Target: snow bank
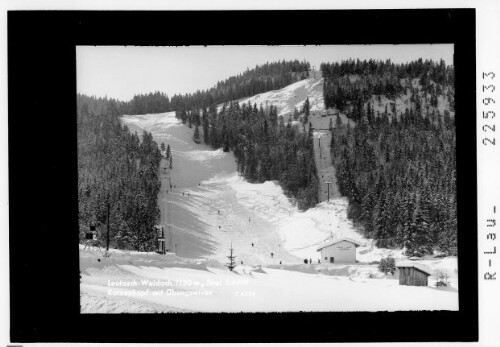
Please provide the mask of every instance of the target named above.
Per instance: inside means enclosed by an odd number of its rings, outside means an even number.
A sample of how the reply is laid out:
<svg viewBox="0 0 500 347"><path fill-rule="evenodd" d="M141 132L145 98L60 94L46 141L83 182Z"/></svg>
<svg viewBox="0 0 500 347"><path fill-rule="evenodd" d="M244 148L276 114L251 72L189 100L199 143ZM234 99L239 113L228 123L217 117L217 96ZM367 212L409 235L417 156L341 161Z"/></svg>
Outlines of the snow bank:
<svg viewBox="0 0 500 347"><path fill-rule="evenodd" d="M426 287L399 286L397 277L379 275L375 278L369 274L375 273L374 266L368 267L364 266L298 265L265 267L237 266L234 272L218 267L209 267L204 263L191 262L170 257L160 256L154 264L137 263L138 254L112 254L110 259L117 255L114 261L105 266L87 264L86 272L82 274L81 292L83 313L112 313L131 312L140 313L163 312L278 312L301 311L367 311L430 310L458 310L458 292L454 290L438 290L430 286ZM81 258L96 257L98 253L80 250ZM156 257L151 254L145 256L145 260Z"/></svg>
<svg viewBox="0 0 500 347"><path fill-rule="evenodd" d="M159 127L163 129L167 129L171 127L182 126L181 121L175 117L175 112L168 112L164 113L153 114L135 115L125 115L121 117L122 121L127 124L134 124L138 125L142 128L151 128L154 126Z"/></svg>
<svg viewBox="0 0 500 347"><path fill-rule="evenodd" d="M226 155L221 148L218 150L195 150L187 152L180 151L174 150L171 152L175 155L177 155L183 157L187 160L200 161L209 161L215 159L220 159L222 158Z"/></svg>

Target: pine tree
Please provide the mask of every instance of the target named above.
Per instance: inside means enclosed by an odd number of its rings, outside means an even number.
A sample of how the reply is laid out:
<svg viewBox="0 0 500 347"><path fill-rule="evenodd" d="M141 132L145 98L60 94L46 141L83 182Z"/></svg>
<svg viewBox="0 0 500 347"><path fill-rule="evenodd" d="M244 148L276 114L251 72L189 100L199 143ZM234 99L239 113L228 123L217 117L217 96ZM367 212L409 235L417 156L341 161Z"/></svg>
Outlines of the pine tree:
<svg viewBox="0 0 500 347"><path fill-rule="evenodd" d="M160 146L161 152L163 157L164 154L165 156L166 154L166 148L164 143L162 142Z"/></svg>
<svg viewBox="0 0 500 347"><path fill-rule="evenodd" d="M166 156L167 159L171 157L171 149L170 145L167 145Z"/></svg>
<svg viewBox="0 0 500 347"><path fill-rule="evenodd" d="M198 144L200 143L200 137L198 125L195 125L195 128L193 137L193 141Z"/></svg>
<svg viewBox="0 0 500 347"><path fill-rule="evenodd" d="M295 121L299 119L300 114L297 108L295 107L294 109L293 118Z"/></svg>
<svg viewBox="0 0 500 347"><path fill-rule="evenodd" d="M209 122L208 113L206 107L204 107L202 113L202 117L203 137L205 145L210 143L209 134Z"/></svg>
<svg viewBox="0 0 500 347"><path fill-rule="evenodd" d="M340 116L340 112L338 112L336 116L336 126L338 129L341 125L342 127L342 121Z"/></svg>
<svg viewBox="0 0 500 347"><path fill-rule="evenodd" d="M309 122L310 108L309 98L307 97L304 103L303 108L304 118L304 122L302 123L307 124Z"/></svg>
<svg viewBox="0 0 500 347"><path fill-rule="evenodd" d="M233 270L236 266L235 260L236 256L234 256L234 250L231 243L230 251L230 255L228 257L229 261L226 265L230 271L234 271Z"/></svg>
<svg viewBox="0 0 500 347"><path fill-rule="evenodd" d="M420 199L417 199L414 215L413 221L414 225L414 233L415 233L413 246L414 254L418 256L422 256L426 254L432 254L433 242L430 230L429 213L428 204L424 197L420 197Z"/></svg>

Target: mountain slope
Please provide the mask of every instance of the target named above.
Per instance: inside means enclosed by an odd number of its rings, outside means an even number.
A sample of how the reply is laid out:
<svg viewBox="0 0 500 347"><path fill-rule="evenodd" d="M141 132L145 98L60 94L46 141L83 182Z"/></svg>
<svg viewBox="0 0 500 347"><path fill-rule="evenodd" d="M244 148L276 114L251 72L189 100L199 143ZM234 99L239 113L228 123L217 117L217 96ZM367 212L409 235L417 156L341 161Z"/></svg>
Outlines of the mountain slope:
<svg viewBox="0 0 500 347"><path fill-rule="evenodd" d="M267 105L273 105L278 107L278 115L293 115L294 108L301 109L307 97L309 97L311 112L319 112L324 111L323 92L323 80L320 78L308 78L290 85L280 90L275 90L253 96L249 98L240 99L240 103L246 103L250 102L251 105L257 104L259 106L261 103L264 107Z"/></svg>
<svg viewBox="0 0 500 347"><path fill-rule="evenodd" d="M173 156L173 168L169 170L166 161L161 162L161 189L158 197L161 213L161 224L167 233L168 255L112 250L111 258L102 258L101 253L80 249L82 312L161 312L202 311L206 312L299 311L458 310L457 258L453 257L439 259L427 258L418 262L430 268L433 274L427 287L398 286L397 276L383 275L372 262L391 255L399 261L407 259L400 249L377 248L373 240L364 238L364 230L347 218L348 200L340 195L335 186L335 172L329 154L330 136L328 129L330 121L336 126L336 116L326 115L322 101L322 79L306 79L279 90L257 95L240 101L278 106L278 114L286 117L309 97L312 112L310 120L314 128L314 148L321 186L319 205L304 212L293 205L276 182L250 183L238 175L234 155L193 141L193 129L181 123L172 112L156 114L122 116L121 121L134 131L148 130L158 144L170 145ZM332 237L350 237L363 244L357 248L357 265L317 264L319 254L317 248ZM136 292L110 293L109 281L137 281L138 285L132 288ZM452 287L443 290L433 287L439 269L449 272ZM225 266L230 246L234 249L237 267L230 273ZM341 124L353 123L340 112ZM332 182L329 202L326 190L327 181ZM303 264L304 259L311 259L313 264ZM165 288L159 283L174 283ZM142 281L156 283L153 287ZM143 293L149 289L158 293Z"/></svg>

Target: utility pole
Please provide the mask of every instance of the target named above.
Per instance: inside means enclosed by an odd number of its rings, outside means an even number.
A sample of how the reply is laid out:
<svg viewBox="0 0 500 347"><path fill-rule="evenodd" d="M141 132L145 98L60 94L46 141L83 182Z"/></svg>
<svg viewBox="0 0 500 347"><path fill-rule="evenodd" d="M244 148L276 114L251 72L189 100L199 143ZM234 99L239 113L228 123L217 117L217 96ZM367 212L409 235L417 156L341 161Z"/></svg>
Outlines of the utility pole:
<svg viewBox="0 0 500 347"><path fill-rule="evenodd" d="M329 201L329 194L330 186L331 182L325 182L326 185L327 183L328 193L328 203Z"/></svg>
<svg viewBox="0 0 500 347"><path fill-rule="evenodd" d="M108 201L107 206L107 236L106 247L106 251L109 251L109 245L110 227L110 204Z"/></svg>
<svg viewBox="0 0 500 347"><path fill-rule="evenodd" d="M168 207L167 214L167 221L169 237L169 247L170 249L172 240L171 223L171 210L170 197L171 196L167 197L167 209Z"/></svg>

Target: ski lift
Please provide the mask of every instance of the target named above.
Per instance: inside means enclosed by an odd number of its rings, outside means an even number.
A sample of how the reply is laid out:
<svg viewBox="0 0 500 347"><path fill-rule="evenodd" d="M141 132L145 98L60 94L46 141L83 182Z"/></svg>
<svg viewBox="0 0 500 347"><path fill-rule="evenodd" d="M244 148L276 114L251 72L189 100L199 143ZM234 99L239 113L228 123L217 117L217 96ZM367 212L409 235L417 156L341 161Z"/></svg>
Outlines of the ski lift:
<svg viewBox="0 0 500 347"><path fill-rule="evenodd" d="M91 222L89 226L89 230L90 231L86 232L86 240L93 240L94 238L94 236L93 236L96 231L96 227L95 223Z"/></svg>
<svg viewBox="0 0 500 347"><path fill-rule="evenodd" d="M92 221L89 225L89 231L86 232L85 239L85 245L84 250L93 246L95 249L96 245L100 251L100 248L99 242L97 238L96 224Z"/></svg>
<svg viewBox="0 0 500 347"><path fill-rule="evenodd" d="M157 249L157 253L161 254L165 254L166 253L165 242L165 238L163 226L155 226L156 229L158 237L157 240L158 244Z"/></svg>

